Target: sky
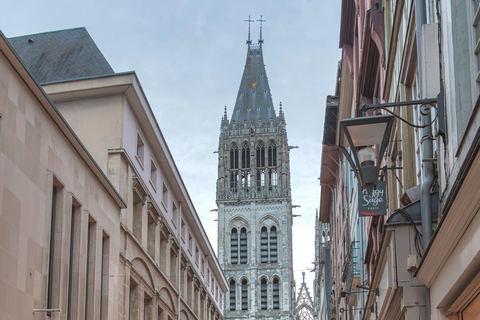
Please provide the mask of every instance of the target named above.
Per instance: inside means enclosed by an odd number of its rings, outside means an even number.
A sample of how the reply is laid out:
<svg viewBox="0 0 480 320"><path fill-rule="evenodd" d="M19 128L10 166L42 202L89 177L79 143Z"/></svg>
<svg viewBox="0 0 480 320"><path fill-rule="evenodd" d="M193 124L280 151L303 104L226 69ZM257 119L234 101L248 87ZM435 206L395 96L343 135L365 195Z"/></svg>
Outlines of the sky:
<svg viewBox="0 0 480 320"><path fill-rule="evenodd" d="M226 107L230 119L246 60L248 26L247 19L257 20L263 15L264 60L275 109L282 103L287 125L288 145L300 147L290 151L291 169L292 202L301 207L293 209L293 214L302 216L294 218L293 233L293 253L295 280L298 288L302 280L302 272L306 272L306 281L311 293L313 289L314 234L315 216L320 200L319 180L325 104L327 95L334 95L338 62L341 57L339 46L340 1L324 0L140 0L86 0L80 1L25 0L3 2L0 14L0 30L8 37L79 27L85 27L114 70L120 72L135 70L171 152L213 247L217 249L217 232L215 204L218 157L214 152L218 147L221 118ZM251 38L255 44L259 37L259 22L251 24Z"/></svg>

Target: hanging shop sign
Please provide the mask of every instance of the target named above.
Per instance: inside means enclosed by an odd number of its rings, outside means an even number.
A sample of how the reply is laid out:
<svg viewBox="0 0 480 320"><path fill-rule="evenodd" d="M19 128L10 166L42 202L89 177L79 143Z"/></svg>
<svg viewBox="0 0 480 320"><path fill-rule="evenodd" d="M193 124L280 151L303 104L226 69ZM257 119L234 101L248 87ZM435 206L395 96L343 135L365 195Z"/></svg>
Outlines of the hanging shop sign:
<svg viewBox="0 0 480 320"><path fill-rule="evenodd" d="M375 189L373 190L371 195L368 195L367 190L363 189L359 195L359 212L360 216L377 216L386 214L386 198L385 181L378 181Z"/></svg>

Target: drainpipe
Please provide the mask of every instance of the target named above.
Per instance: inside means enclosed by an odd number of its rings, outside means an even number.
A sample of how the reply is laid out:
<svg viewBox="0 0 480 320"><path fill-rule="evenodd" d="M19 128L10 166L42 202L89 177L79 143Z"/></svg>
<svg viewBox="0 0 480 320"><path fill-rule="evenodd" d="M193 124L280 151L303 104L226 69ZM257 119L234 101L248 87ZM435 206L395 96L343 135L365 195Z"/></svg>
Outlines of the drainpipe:
<svg viewBox="0 0 480 320"><path fill-rule="evenodd" d="M333 240L335 255L337 255L337 242L336 225L335 220L336 222L335 209L336 203L335 198L335 194L333 186L329 186L332 194L332 198L333 218L333 231L334 229L333 235L334 239ZM334 268L335 288L335 297L334 295L335 303L335 309L336 311L335 316L336 320L338 320L339 313L338 308L338 301L337 297L338 293L338 289L337 268L337 260L335 256L333 260L334 264Z"/></svg>
<svg viewBox="0 0 480 320"><path fill-rule="evenodd" d="M430 190L433 184L433 163L431 160L433 157L433 143L432 130L430 125L431 121L430 107L421 107L422 123L423 128L422 147L423 179L421 187L421 213L422 223L423 245L424 249L426 249L431 238L432 234L431 207ZM422 27L426 22L426 15L425 0L415 0L416 34L417 47L418 77L419 90L421 97L419 98L423 98L422 63L422 48L421 33ZM431 310L430 301L430 292L429 288L426 288L426 305L427 319L430 319Z"/></svg>

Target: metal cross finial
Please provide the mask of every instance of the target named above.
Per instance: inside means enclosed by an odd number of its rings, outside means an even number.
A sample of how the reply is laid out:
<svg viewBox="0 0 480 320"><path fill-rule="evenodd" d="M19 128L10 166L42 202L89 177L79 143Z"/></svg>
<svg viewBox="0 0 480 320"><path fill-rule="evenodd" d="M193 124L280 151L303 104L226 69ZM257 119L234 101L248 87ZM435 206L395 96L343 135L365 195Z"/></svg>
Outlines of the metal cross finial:
<svg viewBox="0 0 480 320"><path fill-rule="evenodd" d="M262 32L262 23L267 21L262 19L263 18L262 14L260 20L256 20L260 22L260 36L259 43L263 43Z"/></svg>
<svg viewBox="0 0 480 320"><path fill-rule="evenodd" d="M251 22L255 22L255 21L250 19L250 14L248 20L245 20L245 22L248 22L249 26L248 33L248 37L247 44L251 45L249 44L251 44L250 33L250 24Z"/></svg>

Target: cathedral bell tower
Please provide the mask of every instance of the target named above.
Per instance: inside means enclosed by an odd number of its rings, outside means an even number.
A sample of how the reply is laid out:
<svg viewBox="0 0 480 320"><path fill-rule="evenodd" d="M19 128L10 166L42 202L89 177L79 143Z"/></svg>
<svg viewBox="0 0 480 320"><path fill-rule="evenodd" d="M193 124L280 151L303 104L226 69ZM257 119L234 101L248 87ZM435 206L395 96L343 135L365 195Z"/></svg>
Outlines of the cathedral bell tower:
<svg viewBox="0 0 480 320"><path fill-rule="evenodd" d="M220 264L229 284L229 290L224 299L225 306L224 319L293 319L294 307L294 287L292 253L292 209L290 177L289 151L284 114L280 103L278 117L275 111L265 70L262 47L263 43L261 30L258 44L252 44L250 40L250 17L248 42L247 57L244 71L232 116L229 122L226 108L221 124L218 152L217 204L218 208L218 252Z"/></svg>

